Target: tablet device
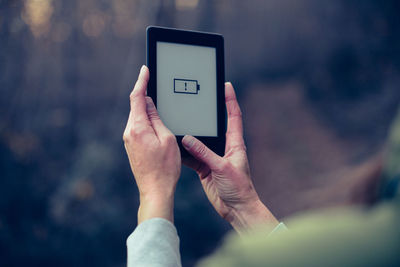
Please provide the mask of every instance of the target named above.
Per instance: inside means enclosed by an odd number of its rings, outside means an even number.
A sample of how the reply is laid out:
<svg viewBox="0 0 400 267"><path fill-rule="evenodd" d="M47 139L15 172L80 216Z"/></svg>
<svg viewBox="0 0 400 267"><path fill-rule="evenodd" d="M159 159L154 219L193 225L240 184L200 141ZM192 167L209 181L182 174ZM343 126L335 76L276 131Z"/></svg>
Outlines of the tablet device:
<svg viewBox="0 0 400 267"><path fill-rule="evenodd" d="M220 156L224 155L226 125L224 84L225 80L224 73L224 44L223 37L217 34L182 30L150 26L147 30L147 62L150 72L147 95L152 97L161 118L165 125L176 135L181 151L182 157L189 157L188 153L182 146L181 141L184 135L192 135L199 139L212 150Z"/></svg>

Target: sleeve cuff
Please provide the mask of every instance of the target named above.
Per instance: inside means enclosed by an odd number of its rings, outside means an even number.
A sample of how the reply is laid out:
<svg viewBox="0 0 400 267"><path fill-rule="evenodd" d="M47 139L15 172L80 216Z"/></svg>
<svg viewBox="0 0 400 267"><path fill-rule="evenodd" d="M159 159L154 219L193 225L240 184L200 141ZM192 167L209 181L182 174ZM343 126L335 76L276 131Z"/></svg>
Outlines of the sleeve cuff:
<svg viewBox="0 0 400 267"><path fill-rule="evenodd" d="M141 239L143 234L144 235L148 233L148 234L152 235L156 232L163 232L163 234L168 236L169 237L178 237L177 231L174 225L169 221L165 219L161 218L152 218L147 220L146 220L139 224L127 239L126 243L128 247L129 246L134 244L137 245L136 242L137 239Z"/></svg>
<svg viewBox="0 0 400 267"><path fill-rule="evenodd" d="M181 262L179 248L179 238L175 226L170 221L160 218L152 218L139 224L134 231L128 238L126 242L128 255L128 267L135 266L170 266L172 267L181 266Z"/></svg>
<svg viewBox="0 0 400 267"><path fill-rule="evenodd" d="M284 232L286 232L288 229L283 222L281 222L267 235L270 236L274 235Z"/></svg>

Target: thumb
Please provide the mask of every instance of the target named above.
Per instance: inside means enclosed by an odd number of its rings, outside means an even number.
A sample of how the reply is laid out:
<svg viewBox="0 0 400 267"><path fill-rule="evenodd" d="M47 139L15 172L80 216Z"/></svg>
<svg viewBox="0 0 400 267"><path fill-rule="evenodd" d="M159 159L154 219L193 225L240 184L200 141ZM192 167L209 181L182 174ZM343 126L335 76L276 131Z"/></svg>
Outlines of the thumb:
<svg viewBox="0 0 400 267"><path fill-rule="evenodd" d="M205 145L200 141L194 137L186 134L182 140L182 143L185 149L195 158L199 161L205 164L212 170L216 170L220 168L222 163L223 159L212 151Z"/></svg>

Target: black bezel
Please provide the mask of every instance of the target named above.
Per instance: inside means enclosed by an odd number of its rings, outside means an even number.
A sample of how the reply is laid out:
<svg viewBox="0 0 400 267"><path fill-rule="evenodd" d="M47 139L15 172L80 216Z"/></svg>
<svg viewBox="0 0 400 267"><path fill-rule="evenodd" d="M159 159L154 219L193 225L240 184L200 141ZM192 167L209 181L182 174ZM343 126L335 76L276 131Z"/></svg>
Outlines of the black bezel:
<svg viewBox="0 0 400 267"><path fill-rule="evenodd" d="M225 81L224 54L224 41L223 36L218 34L192 31L181 30L170 28L152 26L146 28L147 41L147 65L150 71L150 77L148 85L147 93L153 100L157 107L157 92L156 88L157 82L157 68L156 64L157 60L157 53L156 48L157 41L185 44L204 46L212 47L216 48L217 94L217 137L194 136L219 155L224 156L225 142L226 122L224 85ZM178 144L180 148L182 157L187 157L189 156L187 152L182 146L181 141L184 136L176 136Z"/></svg>

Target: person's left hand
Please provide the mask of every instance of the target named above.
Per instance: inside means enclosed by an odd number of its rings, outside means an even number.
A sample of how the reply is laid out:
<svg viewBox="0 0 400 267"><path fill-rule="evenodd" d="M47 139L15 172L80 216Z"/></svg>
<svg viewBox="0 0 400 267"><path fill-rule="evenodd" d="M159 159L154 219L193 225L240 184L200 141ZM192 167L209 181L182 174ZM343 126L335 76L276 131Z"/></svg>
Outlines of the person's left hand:
<svg viewBox="0 0 400 267"><path fill-rule="evenodd" d="M207 147L199 140L192 136L185 136L182 141L183 146L194 158L184 158L184 164L196 171L201 181L204 190L209 200L220 216L228 221L239 234L250 231L260 224L269 224L275 227L279 223L274 216L262 202L257 193L252 182L243 135L242 115L233 87L231 83L225 83L225 97L228 119L226 137L225 155L220 157Z"/></svg>
<svg viewBox="0 0 400 267"><path fill-rule="evenodd" d="M146 96L146 90L149 78L149 71L146 66L142 66L138 79L130 96L130 101L131 109L126 128L123 135L126 150L132 171L134 175L140 194L140 205L138 213L138 223L150 218L161 217L173 222L173 211L175 187L180 175L181 167L181 156L175 136L166 127L161 120L151 98Z"/></svg>

